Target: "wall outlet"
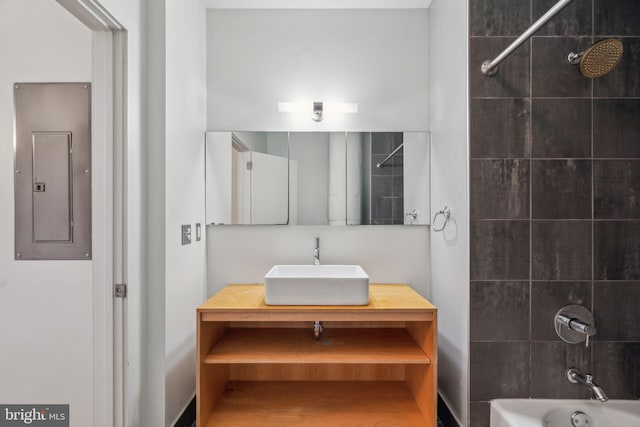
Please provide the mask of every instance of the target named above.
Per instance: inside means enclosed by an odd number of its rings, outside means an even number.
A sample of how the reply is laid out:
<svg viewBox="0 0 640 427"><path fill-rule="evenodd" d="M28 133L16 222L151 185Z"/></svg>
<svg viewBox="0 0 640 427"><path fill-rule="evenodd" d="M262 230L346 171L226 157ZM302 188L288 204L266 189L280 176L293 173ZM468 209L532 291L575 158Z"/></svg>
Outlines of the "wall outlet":
<svg viewBox="0 0 640 427"><path fill-rule="evenodd" d="M183 245L191 244L191 226L190 224L188 225L183 225L181 226L182 244Z"/></svg>

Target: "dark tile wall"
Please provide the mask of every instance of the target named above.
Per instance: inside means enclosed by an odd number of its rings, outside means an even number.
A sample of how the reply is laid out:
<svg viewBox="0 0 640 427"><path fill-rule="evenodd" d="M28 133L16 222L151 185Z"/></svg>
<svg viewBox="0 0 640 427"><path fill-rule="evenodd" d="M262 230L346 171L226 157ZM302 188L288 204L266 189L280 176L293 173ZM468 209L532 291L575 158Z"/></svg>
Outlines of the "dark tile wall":
<svg viewBox="0 0 640 427"><path fill-rule="evenodd" d="M384 160L395 149L403 143L403 132L373 132L371 136L371 184L370 188L371 214L371 224L404 224L403 183L403 150L399 151L380 168L375 166Z"/></svg>
<svg viewBox="0 0 640 427"><path fill-rule="evenodd" d="M483 76L479 64L494 57L554 4L557 0L470 0L469 82L470 98L470 209L471 221L470 426L489 426L489 400L496 398L590 398L587 388L567 382L563 374L567 369L574 366L592 373L611 399L640 399L640 243L640 0L576 0L501 64L495 77ZM619 38L625 47L622 62L610 73L594 81L582 76L577 67L568 63L567 54L587 49L593 42L609 37ZM553 318L558 309L570 303L582 304L593 311L598 332L590 347L563 343L555 334Z"/></svg>

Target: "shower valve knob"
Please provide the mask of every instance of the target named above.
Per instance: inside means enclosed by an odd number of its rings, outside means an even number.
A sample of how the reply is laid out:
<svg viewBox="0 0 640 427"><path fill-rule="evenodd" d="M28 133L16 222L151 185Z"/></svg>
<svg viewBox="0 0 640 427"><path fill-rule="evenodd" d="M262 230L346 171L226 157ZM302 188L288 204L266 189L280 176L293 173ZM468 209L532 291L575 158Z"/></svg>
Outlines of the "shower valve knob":
<svg viewBox="0 0 640 427"><path fill-rule="evenodd" d="M554 321L556 332L563 341L574 344L582 342L588 347L590 342L590 337L596 334L597 331L594 322L593 314L584 306L574 304L570 304L560 309L556 314Z"/></svg>

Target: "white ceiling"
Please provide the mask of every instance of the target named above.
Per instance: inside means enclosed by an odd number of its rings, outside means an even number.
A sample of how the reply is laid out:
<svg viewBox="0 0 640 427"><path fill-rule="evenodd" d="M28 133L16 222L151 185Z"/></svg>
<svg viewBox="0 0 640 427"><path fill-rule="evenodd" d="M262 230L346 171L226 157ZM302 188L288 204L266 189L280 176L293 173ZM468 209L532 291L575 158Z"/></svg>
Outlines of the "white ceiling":
<svg viewBox="0 0 640 427"><path fill-rule="evenodd" d="M431 0L314 0L211 0L205 0L206 7L216 9L421 9L429 7Z"/></svg>

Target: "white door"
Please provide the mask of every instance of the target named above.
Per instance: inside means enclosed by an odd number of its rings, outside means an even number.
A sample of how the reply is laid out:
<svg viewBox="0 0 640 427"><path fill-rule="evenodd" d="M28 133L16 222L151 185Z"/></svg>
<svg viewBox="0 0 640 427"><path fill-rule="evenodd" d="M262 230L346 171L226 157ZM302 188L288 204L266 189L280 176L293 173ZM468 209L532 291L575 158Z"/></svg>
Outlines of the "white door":
<svg viewBox="0 0 640 427"><path fill-rule="evenodd" d="M251 224L287 224L288 218L288 159L283 157L276 156L257 152L252 152L251 165Z"/></svg>

